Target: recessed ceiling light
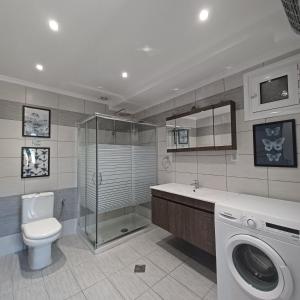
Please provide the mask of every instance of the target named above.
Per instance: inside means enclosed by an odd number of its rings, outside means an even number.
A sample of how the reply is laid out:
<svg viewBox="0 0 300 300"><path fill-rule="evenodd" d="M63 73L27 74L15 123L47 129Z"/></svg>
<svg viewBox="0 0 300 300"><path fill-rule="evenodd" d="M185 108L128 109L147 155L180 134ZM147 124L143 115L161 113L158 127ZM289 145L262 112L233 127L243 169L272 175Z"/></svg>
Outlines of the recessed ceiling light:
<svg viewBox="0 0 300 300"><path fill-rule="evenodd" d="M154 50L154 49L147 45L145 45L145 46L137 50L142 51L144 51L142 52L148 53Z"/></svg>
<svg viewBox="0 0 300 300"><path fill-rule="evenodd" d="M200 21L203 22L207 20L209 16L209 10L205 9L202 9L199 14L199 16L198 16Z"/></svg>
<svg viewBox="0 0 300 300"><path fill-rule="evenodd" d="M178 88L175 88L171 91L177 92L181 89Z"/></svg>
<svg viewBox="0 0 300 300"><path fill-rule="evenodd" d="M39 64L36 64L35 68L39 71L43 71L44 69L43 65Z"/></svg>
<svg viewBox="0 0 300 300"><path fill-rule="evenodd" d="M122 72L121 77L122 75L123 80L124 79L128 78L128 73L126 72Z"/></svg>
<svg viewBox="0 0 300 300"><path fill-rule="evenodd" d="M57 21L52 19L48 21L48 23L51 30L56 32L59 31L59 25Z"/></svg>

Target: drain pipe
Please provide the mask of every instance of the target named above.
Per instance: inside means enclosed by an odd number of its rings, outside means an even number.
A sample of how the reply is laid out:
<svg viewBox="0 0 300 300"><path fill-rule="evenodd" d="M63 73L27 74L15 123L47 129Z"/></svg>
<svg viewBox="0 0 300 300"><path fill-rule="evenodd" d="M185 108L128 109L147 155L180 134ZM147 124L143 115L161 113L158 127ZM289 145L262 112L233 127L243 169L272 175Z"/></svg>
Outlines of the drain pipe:
<svg viewBox="0 0 300 300"><path fill-rule="evenodd" d="M60 213L59 214L58 220L61 222L62 222L61 218L62 219L63 212L64 210L65 200L64 197L61 201Z"/></svg>

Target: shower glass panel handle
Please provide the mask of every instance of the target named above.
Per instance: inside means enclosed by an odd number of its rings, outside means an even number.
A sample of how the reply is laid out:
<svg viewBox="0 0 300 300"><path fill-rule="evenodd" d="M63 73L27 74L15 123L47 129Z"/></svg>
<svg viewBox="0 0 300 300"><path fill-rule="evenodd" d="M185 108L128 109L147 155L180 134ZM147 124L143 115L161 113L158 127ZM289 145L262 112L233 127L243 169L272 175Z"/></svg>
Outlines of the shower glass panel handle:
<svg viewBox="0 0 300 300"><path fill-rule="evenodd" d="M95 187L96 185L96 172L94 172L92 176L91 182ZM98 177L99 185L103 184L102 183L102 174L103 173L99 172Z"/></svg>

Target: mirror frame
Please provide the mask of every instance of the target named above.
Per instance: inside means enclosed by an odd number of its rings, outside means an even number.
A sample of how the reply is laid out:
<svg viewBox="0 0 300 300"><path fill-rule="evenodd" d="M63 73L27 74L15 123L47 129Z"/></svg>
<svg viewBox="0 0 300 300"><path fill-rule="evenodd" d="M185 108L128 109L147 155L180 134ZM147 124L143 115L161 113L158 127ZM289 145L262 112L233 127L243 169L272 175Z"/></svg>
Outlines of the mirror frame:
<svg viewBox="0 0 300 300"><path fill-rule="evenodd" d="M231 100L226 100L228 101L223 101L217 104L215 104L199 108L194 108L190 111L186 112L166 118L166 122L172 120L191 115L204 111L210 110L214 111L214 109L225 106L230 106L231 126L231 145L215 146L194 147L186 148L171 148L167 149L167 152L178 152L201 151L207 151L214 150L212 151L225 150L236 150L237 148L236 122L236 107L235 102ZM214 122L214 112L213 114L213 129L215 125Z"/></svg>

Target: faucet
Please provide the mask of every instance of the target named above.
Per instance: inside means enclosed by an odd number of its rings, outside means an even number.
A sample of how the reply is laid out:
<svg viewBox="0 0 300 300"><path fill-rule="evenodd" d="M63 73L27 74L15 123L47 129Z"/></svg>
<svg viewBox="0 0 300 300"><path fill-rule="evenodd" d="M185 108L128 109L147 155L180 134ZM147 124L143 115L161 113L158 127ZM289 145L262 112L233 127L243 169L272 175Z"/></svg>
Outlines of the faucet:
<svg viewBox="0 0 300 300"><path fill-rule="evenodd" d="M195 179L193 183L190 185L194 186L194 191L193 189L194 192L198 189L200 188L200 184L198 179Z"/></svg>

